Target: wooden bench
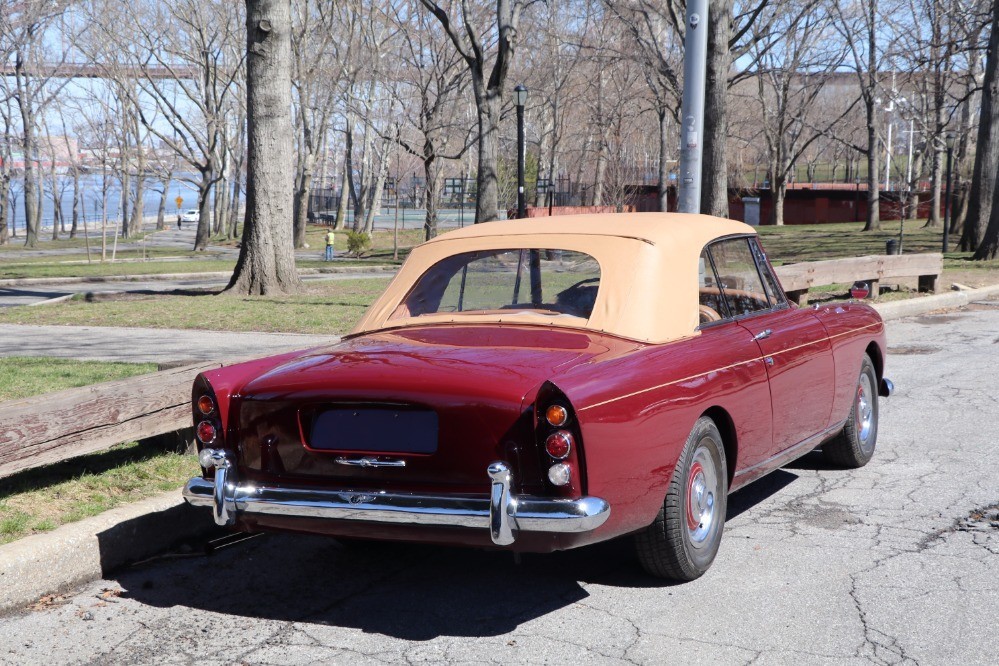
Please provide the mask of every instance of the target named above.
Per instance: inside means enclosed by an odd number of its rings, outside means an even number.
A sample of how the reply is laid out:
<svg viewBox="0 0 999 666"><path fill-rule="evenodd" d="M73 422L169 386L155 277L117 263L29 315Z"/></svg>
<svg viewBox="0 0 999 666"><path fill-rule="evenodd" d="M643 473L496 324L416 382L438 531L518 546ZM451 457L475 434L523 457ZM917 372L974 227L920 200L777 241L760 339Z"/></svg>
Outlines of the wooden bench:
<svg viewBox="0 0 999 666"><path fill-rule="evenodd" d="M869 283L872 297L877 298L880 281L918 277L918 291L938 293L940 287L939 280L943 267L943 255L939 253L903 255L878 255L784 265L775 267L776 272L789 299L800 305L807 304L808 288L839 283L852 283L860 281Z"/></svg>

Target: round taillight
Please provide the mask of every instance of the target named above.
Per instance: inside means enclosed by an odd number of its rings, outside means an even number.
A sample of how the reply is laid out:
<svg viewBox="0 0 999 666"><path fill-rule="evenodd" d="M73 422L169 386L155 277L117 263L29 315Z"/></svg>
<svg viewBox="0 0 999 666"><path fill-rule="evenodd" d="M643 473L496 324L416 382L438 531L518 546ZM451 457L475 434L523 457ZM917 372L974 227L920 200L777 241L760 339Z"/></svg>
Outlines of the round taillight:
<svg viewBox="0 0 999 666"><path fill-rule="evenodd" d="M545 415L548 423L553 426L558 427L565 425L567 423L569 415L568 411L564 406L557 404L553 404L547 408Z"/></svg>
<svg viewBox="0 0 999 666"><path fill-rule="evenodd" d="M571 433L565 430L561 430L551 434L546 440L545 445L547 453L552 457L556 459L563 459L567 457L571 450L573 442L573 437Z"/></svg>
<svg viewBox="0 0 999 666"><path fill-rule="evenodd" d="M570 483L571 477L571 469L569 465L565 463L556 463L549 468L548 473L548 478L551 483L556 486L564 486Z"/></svg>
<svg viewBox="0 0 999 666"><path fill-rule="evenodd" d="M198 399L197 404L198 409L203 415L208 415L213 413L215 409L214 403L210 396L206 395L203 395Z"/></svg>
<svg viewBox="0 0 999 666"><path fill-rule="evenodd" d="M204 420L199 423L196 429L196 433L198 440L204 444L210 444L216 439L216 428L211 422Z"/></svg>

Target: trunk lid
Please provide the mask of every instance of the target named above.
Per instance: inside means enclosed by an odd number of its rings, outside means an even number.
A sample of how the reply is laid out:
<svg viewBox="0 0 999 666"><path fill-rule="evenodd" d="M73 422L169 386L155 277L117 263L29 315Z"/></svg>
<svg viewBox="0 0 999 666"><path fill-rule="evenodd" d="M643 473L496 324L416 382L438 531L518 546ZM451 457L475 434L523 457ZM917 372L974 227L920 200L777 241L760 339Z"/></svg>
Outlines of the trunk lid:
<svg viewBox="0 0 999 666"><path fill-rule="evenodd" d="M626 343L592 333L526 327L492 326L437 326L376 333L353 338L333 347L315 350L260 375L243 386L238 398L240 456L251 477L264 482L328 485L354 488L479 493L487 491L486 465L500 459L511 462L521 487L542 487L533 434L533 417L529 404L541 383ZM399 465L390 467L365 467L364 460Z"/></svg>

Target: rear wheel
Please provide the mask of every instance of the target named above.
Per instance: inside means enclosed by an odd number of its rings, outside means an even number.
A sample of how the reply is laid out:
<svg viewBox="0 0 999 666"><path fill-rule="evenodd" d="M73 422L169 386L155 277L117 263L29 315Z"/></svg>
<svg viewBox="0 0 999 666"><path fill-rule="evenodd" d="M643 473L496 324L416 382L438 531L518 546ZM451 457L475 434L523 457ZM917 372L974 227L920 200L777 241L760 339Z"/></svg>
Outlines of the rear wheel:
<svg viewBox="0 0 999 666"><path fill-rule="evenodd" d="M867 464L873 456L877 440L879 408L877 387L878 383L873 364L866 354L862 360L860 374L847 422L841 434L821 447L825 458L835 465L847 468L858 468Z"/></svg>
<svg viewBox="0 0 999 666"><path fill-rule="evenodd" d="M635 536L637 554L644 569L653 576L681 581L690 581L700 577L710 566L718 552L724 524L727 504L727 470L725 454L721 436L714 422L709 417L702 417L696 423L686 442L673 474L664 503L653 523Z"/></svg>

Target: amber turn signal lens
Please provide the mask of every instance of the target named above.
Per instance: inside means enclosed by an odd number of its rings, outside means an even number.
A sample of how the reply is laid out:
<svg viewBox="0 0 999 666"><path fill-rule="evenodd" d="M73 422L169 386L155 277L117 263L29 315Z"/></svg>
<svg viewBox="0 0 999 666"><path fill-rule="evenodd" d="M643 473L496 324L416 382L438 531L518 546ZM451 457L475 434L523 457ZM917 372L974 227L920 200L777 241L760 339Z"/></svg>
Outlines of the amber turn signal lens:
<svg viewBox="0 0 999 666"><path fill-rule="evenodd" d="M552 457L556 459L564 459L569 455L573 442L573 437L571 433L563 429L552 434L546 439L545 446L547 453Z"/></svg>
<svg viewBox="0 0 999 666"><path fill-rule="evenodd" d="M208 415L214 412L215 406L210 396L206 395L202 395L197 402L197 406L200 412L205 415Z"/></svg>
<svg viewBox="0 0 999 666"><path fill-rule="evenodd" d="M567 410L564 406L557 404L553 404L546 409L546 419L551 426L559 427L566 424L569 415Z"/></svg>
<svg viewBox="0 0 999 666"><path fill-rule="evenodd" d="M210 422L206 420L199 423L196 429L196 433L198 440L204 444L210 444L216 439L216 427Z"/></svg>

